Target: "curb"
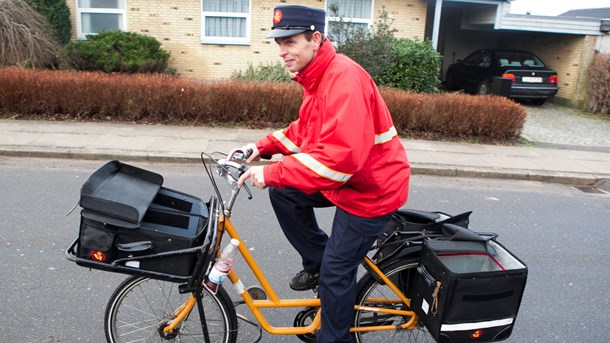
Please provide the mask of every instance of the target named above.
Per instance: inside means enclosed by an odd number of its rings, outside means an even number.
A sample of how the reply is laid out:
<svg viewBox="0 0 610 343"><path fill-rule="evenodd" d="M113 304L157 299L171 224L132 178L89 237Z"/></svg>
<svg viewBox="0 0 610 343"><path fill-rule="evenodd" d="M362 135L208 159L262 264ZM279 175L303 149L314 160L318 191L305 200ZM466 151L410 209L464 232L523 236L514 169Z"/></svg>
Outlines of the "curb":
<svg viewBox="0 0 610 343"><path fill-rule="evenodd" d="M573 173L569 174L553 172L545 173L533 173L527 170L517 171L507 171L479 169L463 167L417 164L411 164L412 175L420 175L450 177L479 178L543 182L575 186L592 186L610 192L610 179L600 178L593 175ZM89 149L85 152L78 149L58 151L38 150L17 150L4 147L0 147L0 156L43 158L53 158L99 160L118 160L175 163L197 163L201 162L201 157L182 154L170 155L151 154L150 152L138 151L129 154L106 151L93 151ZM266 161L262 161L257 164L266 164Z"/></svg>
<svg viewBox="0 0 610 343"><path fill-rule="evenodd" d="M604 179L597 178L593 175L571 174L557 173L551 172L547 174L535 173L528 171L511 171L513 172L493 170L475 169L466 167L462 168L452 167L436 167L412 165L412 171L413 175L423 175L470 178L484 178L523 181L531 181L549 183L561 184L573 186L592 186Z"/></svg>

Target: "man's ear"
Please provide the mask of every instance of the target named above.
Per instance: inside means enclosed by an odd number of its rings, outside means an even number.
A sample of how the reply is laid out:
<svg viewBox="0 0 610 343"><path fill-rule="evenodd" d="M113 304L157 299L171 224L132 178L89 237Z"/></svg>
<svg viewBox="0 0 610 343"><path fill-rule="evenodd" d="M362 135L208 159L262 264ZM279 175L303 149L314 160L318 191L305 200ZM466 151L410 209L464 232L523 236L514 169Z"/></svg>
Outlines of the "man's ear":
<svg viewBox="0 0 610 343"><path fill-rule="evenodd" d="M318 47L318 48L321 47L322 41L322 35L319 31L315 31L313 34L312 38L314 42Z"/></svg>

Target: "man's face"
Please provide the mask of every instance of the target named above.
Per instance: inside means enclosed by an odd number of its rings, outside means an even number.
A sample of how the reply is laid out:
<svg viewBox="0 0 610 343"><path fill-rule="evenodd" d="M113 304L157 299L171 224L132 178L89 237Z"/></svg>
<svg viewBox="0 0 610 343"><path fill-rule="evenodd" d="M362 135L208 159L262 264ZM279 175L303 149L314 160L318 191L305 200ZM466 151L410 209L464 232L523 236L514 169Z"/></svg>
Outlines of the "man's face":
<svg viewBox="0 0 610 343"><path fill-rule="evenodd" d="M293 73L303 70L313 59L319 49L321 37L320 32L314 32L311 42L307 40L304 33L298 34L293 36L282 38L276 38L275 40L279 47L280 51L279 55L283 60L288 70Z"/></svg>

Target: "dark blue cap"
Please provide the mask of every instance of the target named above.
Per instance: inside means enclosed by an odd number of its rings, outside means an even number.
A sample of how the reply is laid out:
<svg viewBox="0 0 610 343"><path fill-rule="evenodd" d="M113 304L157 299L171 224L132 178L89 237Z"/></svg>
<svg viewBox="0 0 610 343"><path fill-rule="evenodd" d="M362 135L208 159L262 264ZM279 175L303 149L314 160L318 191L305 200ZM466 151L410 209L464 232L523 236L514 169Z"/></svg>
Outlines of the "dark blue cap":
<svg viewBox="0 0 610 343"><path fill-rule="evenodd" d="M296 5L287 5L274 8L272 30L266 38L278 38L287 37L307 31L318 31L324 33L325 21L325 10Z"/></svg>

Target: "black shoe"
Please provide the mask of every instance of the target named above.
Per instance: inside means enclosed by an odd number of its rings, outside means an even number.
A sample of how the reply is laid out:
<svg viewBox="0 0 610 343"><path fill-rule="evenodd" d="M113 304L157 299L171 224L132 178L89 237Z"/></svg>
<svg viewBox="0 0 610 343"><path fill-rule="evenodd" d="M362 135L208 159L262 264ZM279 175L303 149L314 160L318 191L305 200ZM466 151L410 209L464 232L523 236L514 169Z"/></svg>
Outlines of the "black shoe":
<svg viewBox="0 0 610 343"><path fill-rule="evenodd" d="M311 274L303 270L296 275L289 283L290 288L297 291L303 291L312 289L316 289L319 281L319 273Z"/></svg>

